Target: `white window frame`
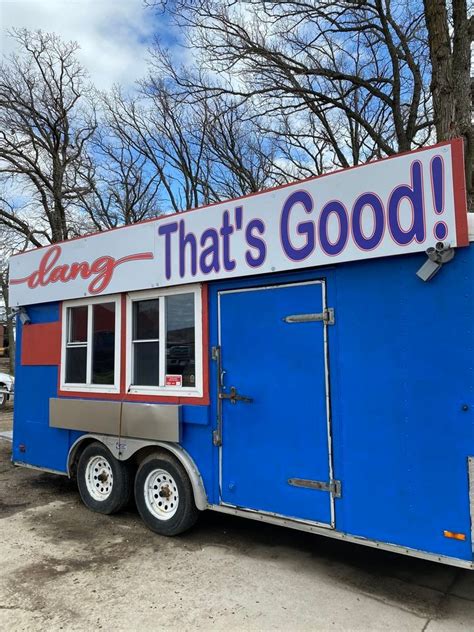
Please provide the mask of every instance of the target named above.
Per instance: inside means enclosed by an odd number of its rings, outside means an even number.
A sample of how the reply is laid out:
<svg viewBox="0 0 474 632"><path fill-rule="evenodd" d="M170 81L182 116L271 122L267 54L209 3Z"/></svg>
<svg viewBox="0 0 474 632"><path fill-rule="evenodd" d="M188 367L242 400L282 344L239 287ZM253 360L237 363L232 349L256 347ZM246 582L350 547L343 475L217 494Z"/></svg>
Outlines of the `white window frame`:
<svg viewBox="0 0 474 632"><path fill-rule="evenodd" d="M192 284L150 291L139 291L127 294L126 339L126 377L127 393L151 396L196 397L203 397L203 352L202 329L202 286L198 284ZM195 342L196 387L185 387L165 386L166 367L165 363L166 353L166 311L164 305L166 296L185 294L194 293ZM159 343L160 373L160 382L164 386L140 386L132 384L133 366L132 322L133 316L133 302L152 299L160 299Z"/></svg>
<svg viewBox="0 0 474 632"><path fill-rule="evenodd" d="M61 359L60 382L60 390L65 391L101 393L120 393L121 357L121 298L119 294L99 297L66 301L62 303ZM90 381L92 378L92 353L93 329L92 306L96 304L103 304L106 303L115 303L115 328L114 381L114 385L92 384ZM86 377L89 381L87 383L65 383L66 369L66 349L68 326L67 310L71 307L77 307L80 306L88 306L87 339L87 354Z"/></svg>

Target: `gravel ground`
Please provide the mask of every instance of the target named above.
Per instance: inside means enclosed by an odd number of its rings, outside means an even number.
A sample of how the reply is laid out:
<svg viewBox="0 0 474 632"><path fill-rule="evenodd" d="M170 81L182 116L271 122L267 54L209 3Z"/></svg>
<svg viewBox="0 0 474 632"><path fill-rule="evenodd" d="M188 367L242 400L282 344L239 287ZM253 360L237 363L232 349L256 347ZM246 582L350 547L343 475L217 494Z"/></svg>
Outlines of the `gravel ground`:
<svg viewBox="0 0 474 632"><path fill-rule="evenodd" d="M5 408L0 411L0 432L11 430L13 425L13 403L10 399L6 404Z"/></svg>
<svg viewBox="0 0 474 632"><path fill-rule="evenodd" d="M81 504L75 485L65 478L10 465L10 443L0 439L0 630L354 630L439 631L474 630L474 573L228 516L205 512L193 531L174 539L161 538L145 529L134 508L112 517L91 513ZM0 428L6 430L11 422L11 410L0 415Z"/></svg>

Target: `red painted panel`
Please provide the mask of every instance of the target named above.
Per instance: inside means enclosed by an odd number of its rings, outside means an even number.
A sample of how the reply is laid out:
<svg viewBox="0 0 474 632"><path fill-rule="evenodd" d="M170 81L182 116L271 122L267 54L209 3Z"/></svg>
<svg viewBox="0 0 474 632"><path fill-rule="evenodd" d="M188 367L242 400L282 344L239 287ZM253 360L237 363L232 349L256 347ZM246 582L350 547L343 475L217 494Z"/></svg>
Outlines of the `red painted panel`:
<svg viewBox="0 0 474 632"><path fill-rule="evenodd" d="M43 366L48 365L59 365L61 353L61 322L56 322L24 325L22 333L21 365L28 365Z"/></svg>
<svg viewBox="0 0 474 632"><path fill-rule="evenodd" d="M463 138L457 138L452 141L452 158L453 184L455 207L456 222L457 246L469 246L467 212L467 205L465 173L464 158L464 143Z"/></svg>

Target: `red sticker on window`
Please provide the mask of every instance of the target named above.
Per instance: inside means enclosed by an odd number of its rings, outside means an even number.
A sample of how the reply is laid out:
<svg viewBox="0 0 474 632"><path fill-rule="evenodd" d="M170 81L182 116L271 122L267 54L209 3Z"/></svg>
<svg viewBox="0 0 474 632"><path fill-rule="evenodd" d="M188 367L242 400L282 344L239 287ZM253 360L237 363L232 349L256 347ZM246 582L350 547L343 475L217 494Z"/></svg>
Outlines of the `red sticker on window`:
<svg viewBox="0 0 474 632"><path fill-rule="evenodd" d="M166 378L165 385L168 386L182 387L182 375L178 375L168 374L170 375L166 375Z"/></svg>

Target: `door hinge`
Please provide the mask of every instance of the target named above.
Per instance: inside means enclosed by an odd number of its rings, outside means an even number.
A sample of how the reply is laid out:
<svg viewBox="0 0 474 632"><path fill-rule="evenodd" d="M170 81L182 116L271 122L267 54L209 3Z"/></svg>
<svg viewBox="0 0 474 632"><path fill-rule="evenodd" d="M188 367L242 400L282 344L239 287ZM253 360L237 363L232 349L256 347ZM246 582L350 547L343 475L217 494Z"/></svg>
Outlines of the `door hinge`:
<svg viewBox="0 0 474 632"><path fill-rule="evenodd" d="M325 308L321 313L294 314L287 316L283 318L284 322L289 323L321 322L327 325L333 325L335 322L335 313L334 308Z"/></svg>
<svg viewBox="0 0 474 632"><path fill-rule="evenodd" d="M334 498L341 498L342 496L342 485L341 481L337 480L335 480L330 483L331 491L332 495L333 494Z"/></svg>
<svg viewBox="0 0 474 632"><path fill-rule="evenodd" d="M295 478L288 479L288 483L293 486L306 488L329 492L336 498L341 498L342 494L342 485L340 480L334 480L330 482L312 480Z"/></svg>

